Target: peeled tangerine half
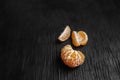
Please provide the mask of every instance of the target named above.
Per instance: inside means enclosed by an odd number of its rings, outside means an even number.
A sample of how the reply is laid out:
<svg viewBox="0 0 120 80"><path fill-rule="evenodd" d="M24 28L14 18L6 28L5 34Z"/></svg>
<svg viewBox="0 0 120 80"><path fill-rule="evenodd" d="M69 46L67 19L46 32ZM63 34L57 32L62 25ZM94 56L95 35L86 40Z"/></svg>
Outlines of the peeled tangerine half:
<svg viewBox="0 0 120 80"><path fill-rule="evenodd" d="M81 45L86 45L87 41L88 41L88 37L86 33L83 31L78 31L80 32L74 31L72 33L72 42L75 47L79 47Z"/></svg>
<svg viewBox="0 0 120 80"><path fill-rule="evenodd" d="M73 50L71 46L72 45L68 45L64 46L61 50L61 58L65 65L66 65L71 68L74 68L79 66L83 64L85 60L85 56L84 55L81 51Z"/></svg>
<svg viewBox="0 0 120 80"><path fill-rule="evenodd" d="M69 26L66 26L66 27L63 32L62 32L58 38L58 40L62 42L67 40L70 36L71 30Z"/></svg>

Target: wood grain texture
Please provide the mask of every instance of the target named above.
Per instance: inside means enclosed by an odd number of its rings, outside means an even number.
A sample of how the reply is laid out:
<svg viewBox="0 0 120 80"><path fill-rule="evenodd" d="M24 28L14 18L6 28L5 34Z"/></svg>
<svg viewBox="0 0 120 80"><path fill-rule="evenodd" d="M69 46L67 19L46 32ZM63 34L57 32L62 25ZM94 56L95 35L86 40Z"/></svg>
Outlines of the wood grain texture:
<svg viewBox="0 0 120 80"><path fill-rule="evenodd" d="M1 2L0 9L0 38L1 36L0 43L0 80L120 80L120 22L119 24L120 18L120 8L118 0L78 0L74 1L70 0L58 0L60 1L52 0L14 0L6 0ZM88 34L89 40L87 45L83 47L75 48L73 49L81 50L86 57L85 63L81 66L75 69L71 69L64 65L60 58L60 51L63 46L67 44L71 44L71 38L63 43L58 42L57 39L60 34L66 25L70 25L72 30L83 30Z"/></svg>

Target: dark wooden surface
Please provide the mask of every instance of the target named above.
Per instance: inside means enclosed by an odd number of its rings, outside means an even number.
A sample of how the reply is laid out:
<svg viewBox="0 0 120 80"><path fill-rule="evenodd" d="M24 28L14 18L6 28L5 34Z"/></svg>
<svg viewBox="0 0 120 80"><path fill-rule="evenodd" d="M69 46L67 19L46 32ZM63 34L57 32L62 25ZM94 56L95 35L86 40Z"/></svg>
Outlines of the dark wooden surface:
<svg viewBox="0 0 120 80"><path fill-rule="evenodd" d="M0 80L120 80L120 9L119 0L58 0L60 1L54 0L5 0L0 2ZM72 48L82 51L86 57L85 62L82 66L74 69L69 68L63 64L60 58L60 51L63 46L67 44L71 44L71 39L70 39L63 43L58 43L57 38L62 31L66 25L70 25L72 30L84 30L88 34L89 38L88 44L86 46L77 48Z"/></svg>

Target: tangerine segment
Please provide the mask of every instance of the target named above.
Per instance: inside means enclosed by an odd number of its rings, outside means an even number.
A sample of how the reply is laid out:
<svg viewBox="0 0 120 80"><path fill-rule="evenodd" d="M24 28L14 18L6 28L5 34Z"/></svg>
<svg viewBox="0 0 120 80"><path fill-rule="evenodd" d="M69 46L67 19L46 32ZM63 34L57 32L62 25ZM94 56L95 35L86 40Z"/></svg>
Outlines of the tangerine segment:
<svg viewBox="0 0 120 80"><path fill-rule="evenodd" d="M71 47L69 48L73 48L70 46L68 47L69 46L67 45L66 46L64 46L61 51L61 58L65 65L67 65L69 67L73 68L83 64L85 60L85 56L84 55L81 51L77 51L72 49L68 50L70 49L66 50L64 53L64 49L66 49L66 47L67 46L68 48Z"/></svg>
<svg viewBox="0 0 120 80"><path fill-rule="evenodd" d="M86 45L87 41L88 43L88 38L87 34L83 31L79 31L78 33L80 37L81 35L82 39L80 43L82 44L80 45Z"/></svg>
<svg viewBox="0 0 120 80"><path fill-rule="evenodd" d="M66 52L70 51L73 51L72 47L70 46L72 45L68 45L64 46L61 50L62 54L60 55L64 55Z"/></svg>
<svg viewBox="0 0 120 80"><path fill-rule="evenodd" d="M82 39L75 30L74 32L73 30L72 34L71 38L72 36L72 42L75 47L81 46L80 45L80 43Z"/></svg>
<svg viewBox="0 0 120 80"><path fill-rule="evenodd" d="M81 57L80 65L82 65L84 63L85 59L85 58L84 54L80 51L78 51L78 52Z"/></svg>
<svg viewBox="0 0 120 80"><path fill-rule="evenodd" d="M62 42L67 40L70 36L71 30L69 26L66 26L66 27L63 32L62 32L58 38L58 40Z"/></svg>

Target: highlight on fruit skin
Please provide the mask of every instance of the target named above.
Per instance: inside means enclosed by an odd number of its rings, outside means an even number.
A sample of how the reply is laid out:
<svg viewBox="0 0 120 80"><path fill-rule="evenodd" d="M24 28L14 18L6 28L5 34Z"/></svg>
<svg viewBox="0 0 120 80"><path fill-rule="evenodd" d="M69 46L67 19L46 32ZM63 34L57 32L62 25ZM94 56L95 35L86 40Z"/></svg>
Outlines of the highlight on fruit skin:
<svg viewBox="0 0 120 80"><path fill-rule="evenodd" d="M88 41L88 37L87 35L84 31L80 31L76 32L78 31L73 31L72 34L72 42L75 47L79 47L80 45L84 45L83 46L87 44Z"/></svg>
<svg viewBox="0 0 120 80"><path fill-rule="evenodd" d="M58 40L62 42L65 41L70 37L71 31L70 27L67 25L64 30L60 35L58 38Z"/></svg>
<svg viewBox="0 0 120 80"><path fill-rule="evenodd" d="M71 46L72 45L65 45L61 50L61 58L65 65L66 65L71 68L74 68L79 66L83 64L85 60L85 56L84 55L81 51L73 50Z"/></svg>

